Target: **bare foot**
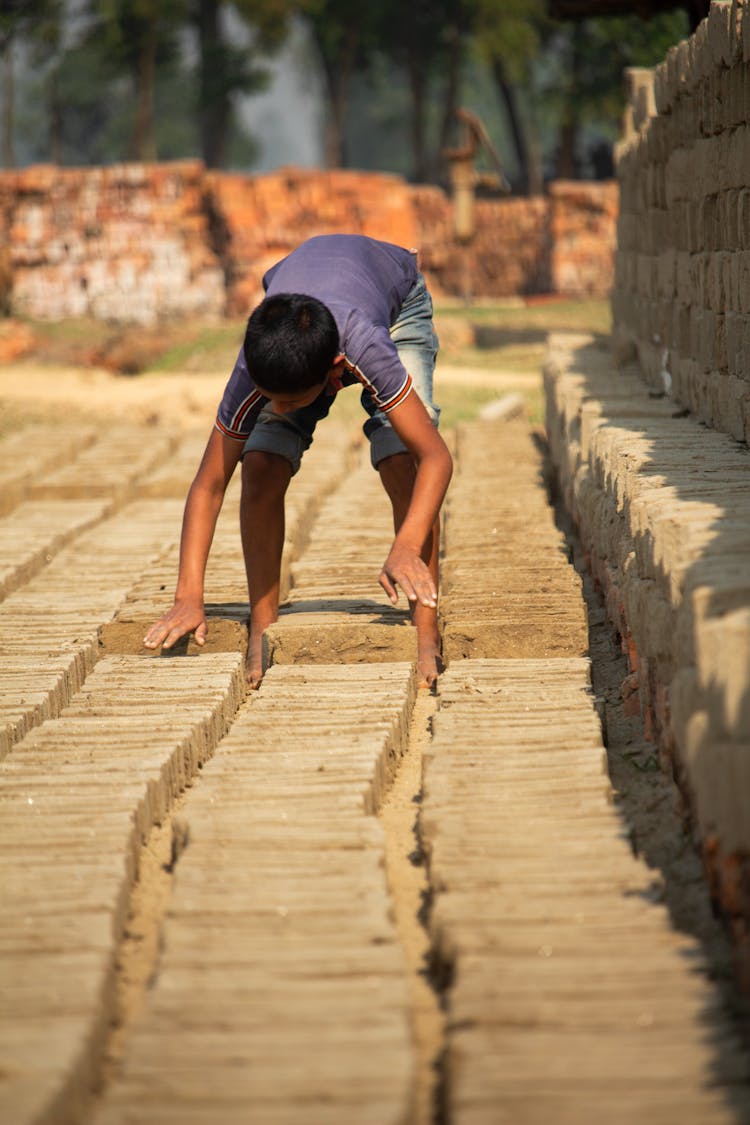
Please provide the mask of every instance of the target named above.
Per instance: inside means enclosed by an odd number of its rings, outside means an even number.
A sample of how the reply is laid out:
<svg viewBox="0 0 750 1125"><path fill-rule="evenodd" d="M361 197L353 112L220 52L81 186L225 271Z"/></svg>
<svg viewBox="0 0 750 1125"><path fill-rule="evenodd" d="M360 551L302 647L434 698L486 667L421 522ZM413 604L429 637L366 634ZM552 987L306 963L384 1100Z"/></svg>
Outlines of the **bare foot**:
<svg viewBox="0 0 750 1125"><path fill-rule="evenodd" d="M418 688L432 689L435 685L438 677L444 666L441 655L441 643L439 633L436 631L418 630L417 640L418 644L417 665L419 679Z"/></svg>
<svg viewBox="0 0 750 1125"><path fill-rule="evenodd" d="M257 690L260 686L263 676L262 649L262 632L256 637L251 630L248 645L246 661L246 679L247 687L251 690Z"/></svg>

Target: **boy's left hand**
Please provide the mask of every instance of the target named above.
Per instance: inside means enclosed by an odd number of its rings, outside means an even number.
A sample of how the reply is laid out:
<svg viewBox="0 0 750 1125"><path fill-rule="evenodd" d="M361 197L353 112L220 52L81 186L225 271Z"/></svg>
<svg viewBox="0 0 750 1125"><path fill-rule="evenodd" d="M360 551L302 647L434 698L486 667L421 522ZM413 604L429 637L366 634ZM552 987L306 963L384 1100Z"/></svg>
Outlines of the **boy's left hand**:
<svg viewBox="0 0 750 1125"><path fill-rule="evenodd" d="M395 542L384 564L378 581L393 605L398 601L398 585L409 601L433 608L437 606L437 591L429 570L417 551Z"/></svg>

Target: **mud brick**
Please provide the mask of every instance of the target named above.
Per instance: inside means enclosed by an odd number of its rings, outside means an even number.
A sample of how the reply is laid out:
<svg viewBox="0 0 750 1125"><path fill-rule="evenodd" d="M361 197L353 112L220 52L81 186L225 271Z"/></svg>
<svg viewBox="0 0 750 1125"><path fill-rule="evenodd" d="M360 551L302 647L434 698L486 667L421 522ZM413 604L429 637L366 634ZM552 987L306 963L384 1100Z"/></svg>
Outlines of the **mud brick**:
<svg viewBox="0 0 750 1125"><path fill-rule="evenodd" d="M423 267L435 292L463 292L464 271L453 229L452 202L440 188L409 185L399 177L373 173L284 169L262 176L207 172L198 161L171 165L120 165L117 170L36 168L0 175L2 229L8 236L13 301L18 311L42 317L95 315L145 323L164 315L243 313L262 296L261 279L266 269L309 235L343 229L420 247ZM553 284L549 230L559 230L553 253L560 279L572 292L606 294L611 284L617 189L615 184L563 185L550 198L477 200L477 235L470 257L476 295L508 295L523 291L548 291Z"/></svg>
<svg viewBox="0 0 750 1125"><path fill-rule="evenodd" d="M730 65L734 51L733 39L730 29L731 25L732 5L731 0L714 0L710 8L708 18L708 39L714 67L717 68Z"/></svg>
<svg viewBox="0 0 750 1125"><path fill-rule="evenodd" d="M734 312L727 314L725 319L727 339L728 372L734 375L740 374L743 369L744 329L745 331L746 318Z"/></svg>
<svg viewBox="0 0 750 1125"><path fill-rule="evenodd" d="M738 192L737 207L737 239L736 248L742 250L746 250L750 249L750 188L744 187Z"/></svg>
<svg viewBox="0 0 750 1125"><path fill-rule="evenodd" d="M728 375L718 383L718 416L721 428L739 441L745 440L745 418L750 402L750 383L743 379Z"/></svg>
<svg viewBox="0 0 750 1125"><path fill-rule="evenodd" d="M747 791L746 748L750 724L747 652L750 634L750 593L747 576L747 523L750 504L747 451L719 433L698 429L690 419L640 419L641 437L635 422L646 403L636 392L632 397L633 425L622 429L613 413L618 377L608 385L595 378L579 347L575 353L586 376L566 377L564 364L557 363L559 386L548 386L554 430L553 457L565 479L575 479L576 517L593 570L608 592L607 609L623 635L632 635L638 650L641 711L654 719L654 733L667 741L678 758L703 831L718 838L723 856L748 846L750 823L736 796ZM688 354L677 366L679 392L701 416L736 433L749 410L750 382L715 368L702 369ZM570 422L578 415L587 422L580 430L578 459L564 457L565 444L571 440ZM727 338L735 349L743 342L743 318L726 316ZM580 414L582 395L587 394L585 414ZM570 503L571 488L561 490Z"/></svg>
<svg viewBox="0 0 750 1125"><path fill-rule="evenodd" d="M723 311L727 304L724 290L725 276L725 258L729 256L725 253L719 253L712 255L706 255L703 263L704 280L700 296L701 302L714 311Z"/></svg>
<svg viewBox="0 0 750 1125"><path fill-rule="evenodd" d="M726 277L725 284L725 290L727 297L727 314L740 315L742 310L742 297L740 288L741 284L742 265L740 253L736 251L728 255L725 264Z"/></svg>
<svg viewBox="0 0 750 1125"><path fill-rule="evenodd" d="M750 314L750 251L741 251L736 254L738 274L738 288L740 311L746 315Z"/></svg>

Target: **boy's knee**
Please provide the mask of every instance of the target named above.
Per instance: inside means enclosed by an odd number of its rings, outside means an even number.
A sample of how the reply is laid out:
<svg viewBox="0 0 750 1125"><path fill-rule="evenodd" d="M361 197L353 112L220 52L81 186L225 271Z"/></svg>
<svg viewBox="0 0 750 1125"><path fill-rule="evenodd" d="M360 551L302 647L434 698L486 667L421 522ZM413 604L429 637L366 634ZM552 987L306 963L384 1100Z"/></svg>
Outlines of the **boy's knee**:
<svg viewBox="0 0 750 1125"><path fill-rule="evenodd" d="M242 462L242 484L243 498L252 500L260 498L283 496L287 488L292 475L292 467L285 457L273 453L252 450L246 453Z"/></svg>

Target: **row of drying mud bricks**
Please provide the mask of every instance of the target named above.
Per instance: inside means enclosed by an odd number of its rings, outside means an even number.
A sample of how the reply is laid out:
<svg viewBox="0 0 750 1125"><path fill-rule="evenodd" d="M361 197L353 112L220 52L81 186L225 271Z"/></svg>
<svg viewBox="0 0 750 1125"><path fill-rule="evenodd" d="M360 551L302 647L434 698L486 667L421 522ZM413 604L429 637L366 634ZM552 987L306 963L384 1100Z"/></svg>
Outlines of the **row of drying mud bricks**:
<svg viewBox="0 0 750 1125"><path fill-rule="evenodd" d="M121 164L106 168L66 169L43 165L0 174L0 308L44 320L88 315L113 321L155 324L164 317L242 315L262 296L261 280L268 267L306 238L344 230L420 248L420 263L434 292L460 293L465 287L465 260L455 237L452 199L437 186L408 184L399 176L349 170L283 169L260 176L207 171L198 160L165 164ZM614 184L551 184L548 197L478 200L475 238L468 249L475 294L500 296L554 290L575 294L607 293L611 284L617 192Z"/></svg>
<svg viewBox="0 0 750 1125"><path fill-rule="evenodd" d="M750 437L750 9L744 0L715 2L693 36L674 47L656 69L631 71L630 126L616 153L621 195L613 300L618 344L626 350L635 349L648 382L671 390L677 400L709 424L745 441Z"/></svg>
<svg viewBox="0 0 750 1125"><path fill-rule="evenodd" d="M0 176L0 233L6 236L10 257L10 305L18 314L47 319L88 316L106 320L153 324L162 316L221 316L225 307L225 278L222 264L213 249L204 168L198 160L169 164L122 164L104 168L62 169L52 166L39 166Z"/></svg>
<svg viewBox="0 0 750 1125"><path fill-rule="evenodd" d="M591 570L604 592L609 616L620 633L631 671L622 688L626 711L643 714L647 736L660 744L665 766L671 766L692 811L714 893L737 937L740 972L750 986L750 669L750 453L746 447L686 416L671 399L649 393L636 368L618 371L610 353L587 338L551 337L545 380L549 442L562 497L579 530Z"/></svg>

